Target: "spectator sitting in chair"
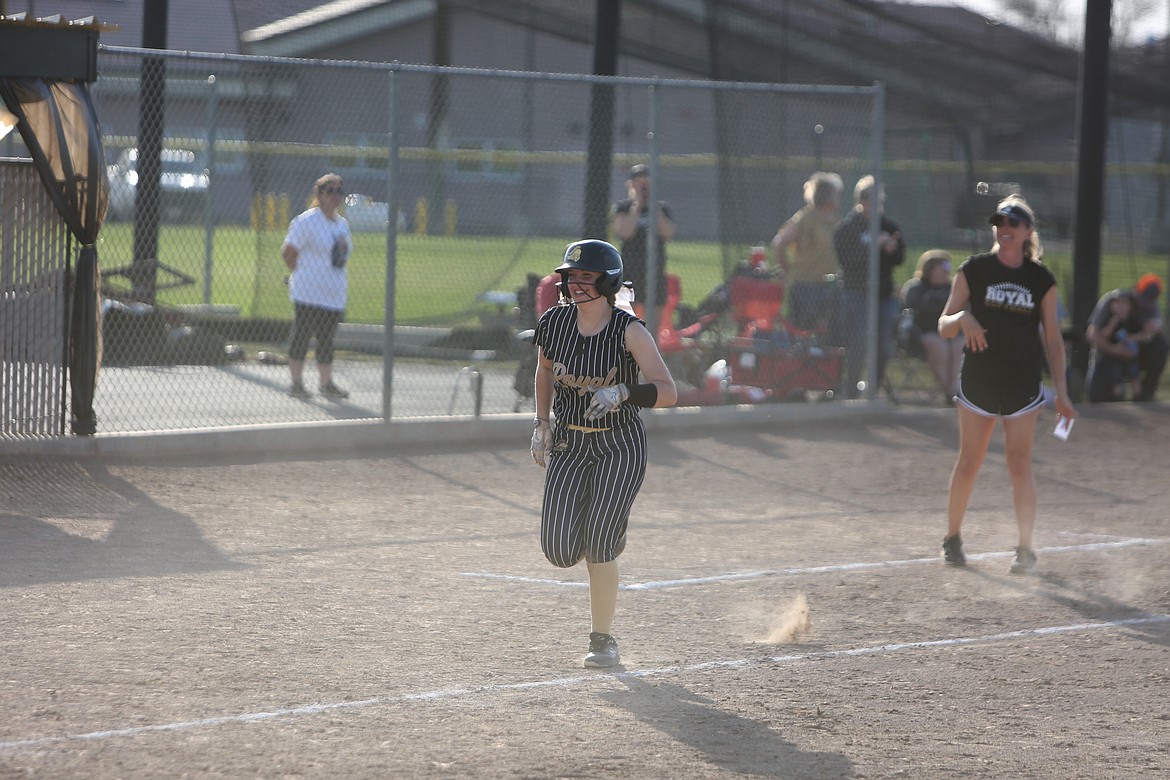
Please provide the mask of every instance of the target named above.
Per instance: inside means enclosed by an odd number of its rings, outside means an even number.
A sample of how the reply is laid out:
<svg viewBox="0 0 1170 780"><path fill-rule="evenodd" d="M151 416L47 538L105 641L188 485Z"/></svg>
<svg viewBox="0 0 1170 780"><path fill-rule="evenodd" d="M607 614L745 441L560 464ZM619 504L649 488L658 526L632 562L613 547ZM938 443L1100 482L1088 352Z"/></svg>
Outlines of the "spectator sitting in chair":
<svg viewBox="0 0 1170 780"><path fill-rule="evenodd" d="M1141 277L1133 290L1113 290L1101 297L1090 318L1086 336L1092 351L1088 378L1089 398L1091 402L1126 401L1126 389L1132 387L1134 401L1150 401L1154 399L1170 348L1162 329L1162 318L1157 304L1164 287L1161 278L1151 273ZM1136 342L1136 357L1133 347Z"/></svg>
<svg viewBox="0 0 1170 780"><path fill-rule="evenodd" d="M919 337L923 352L934 377L948 402L952 403L956 394L963 349L963 339L960 334L946 340L938 333L937 324L950 293L952 274L952 256L942 249L933 249L921 254L915 274L902 288L901 295L903 305L914 312L914 328Z"/></svg>
<svg viewBox="0 0 1170 780"><path fill-rule="evenodd" d="M1126 290L1122 294L1110 300L1110 319L1096 334L1101 341L1110 345L1109 351L1111 356L1108 362L1109 379L1113 397L1121 401L1128 396L1136 398L1140 393L1140 366L1138 362L1139 346L1134 334L1129 333L1124 326L1126 322L1132 315L1137 304L1135 297Z"/></svg>

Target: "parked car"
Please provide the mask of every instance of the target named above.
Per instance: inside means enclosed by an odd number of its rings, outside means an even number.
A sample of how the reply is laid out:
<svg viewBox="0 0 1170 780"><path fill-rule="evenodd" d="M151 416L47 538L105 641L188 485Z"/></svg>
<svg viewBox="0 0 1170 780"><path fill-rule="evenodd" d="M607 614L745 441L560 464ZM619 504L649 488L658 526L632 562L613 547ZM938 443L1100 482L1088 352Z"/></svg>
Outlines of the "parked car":
<svg viewBox="0 0 1170 780"><path fill-rule="evenodd" d="M210 173L194 152L178 149L163 149L160 154L161 170L160 183L162 220L171 222L198 221L202 219L209 191ZM138 148L130 148L123 151L108 171L110 192L108 217L113 220L130 220L134 215L138 172L137 168L139 153Z"/></svg>
<svg viewBox="0 0 1170 780"><path fill-rule="evenodd" d="M355 232L382 232L386 230L389 211L388 203L374 200L371 196L356 193L346 195L341 213L345 216L351 230ZM400 211L398 225L400 231L405 229L405 215Z"/></svg>

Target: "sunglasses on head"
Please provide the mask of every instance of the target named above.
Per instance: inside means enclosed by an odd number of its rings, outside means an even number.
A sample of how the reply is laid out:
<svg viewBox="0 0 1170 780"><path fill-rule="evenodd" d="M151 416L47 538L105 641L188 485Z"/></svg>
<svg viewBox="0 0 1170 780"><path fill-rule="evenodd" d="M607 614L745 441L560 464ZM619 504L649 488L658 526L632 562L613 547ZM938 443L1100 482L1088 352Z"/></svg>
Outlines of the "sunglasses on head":
<svg viewBox="0 0 1170 780"><path fill-rule="evenodd" d="M1017 228L1022 224L1022 220L1013 217L1009 217L1004 215L997 214L991 219L991 224L997 227L1000 227L1006 224L1013 228Z"/></svg>
<svg viewBox="0 0 1170 780"><path fill-rule="evenodd" d="M326 186L321 188L322 193L331 195L338 194L344 194L344 189L339 186Z"/></svg>

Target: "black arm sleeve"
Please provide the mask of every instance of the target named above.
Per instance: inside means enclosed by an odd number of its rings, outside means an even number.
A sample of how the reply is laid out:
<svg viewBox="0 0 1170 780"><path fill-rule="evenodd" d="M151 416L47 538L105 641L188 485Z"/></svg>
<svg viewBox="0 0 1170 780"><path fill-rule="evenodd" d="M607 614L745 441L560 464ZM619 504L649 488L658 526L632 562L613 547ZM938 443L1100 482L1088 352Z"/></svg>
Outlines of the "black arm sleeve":
<svg viewBox="0 0 1170 780"><path fill-rule="evenodd" d="M631 386L628 402L639 407L650 408L656 404L658 397L658 388L652 383L644 383Z"/></svg>

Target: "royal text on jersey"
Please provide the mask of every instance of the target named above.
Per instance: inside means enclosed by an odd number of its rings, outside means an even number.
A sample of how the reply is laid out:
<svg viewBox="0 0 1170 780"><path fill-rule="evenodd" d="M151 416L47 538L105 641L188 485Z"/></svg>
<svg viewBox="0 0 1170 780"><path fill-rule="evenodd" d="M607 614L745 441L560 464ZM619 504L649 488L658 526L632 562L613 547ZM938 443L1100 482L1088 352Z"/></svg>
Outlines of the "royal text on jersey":
<svg viewBox="0 0 1170 780"><path fill-rule="evenodd" d="M553 362L553 374L554 382L565 387L576 389L579 395L583 395L587 392L603 387L616 384L618 367L611 368L605 377L592 377L584 375L579 376L569 373L567 368L563 363Z"/></svg>
<svg viewBox="0 0 1170 780"><path fill-rule="evenodd" d="M1033 294L1023 286L1013 283L1002 283L989 286L986 291L985 298L985 304L989 307L1021 312L1029 312L1034 310Z"/></svg>

